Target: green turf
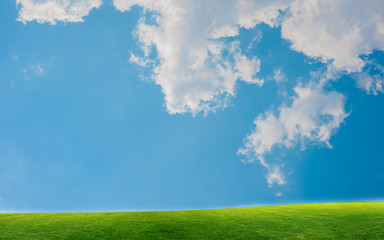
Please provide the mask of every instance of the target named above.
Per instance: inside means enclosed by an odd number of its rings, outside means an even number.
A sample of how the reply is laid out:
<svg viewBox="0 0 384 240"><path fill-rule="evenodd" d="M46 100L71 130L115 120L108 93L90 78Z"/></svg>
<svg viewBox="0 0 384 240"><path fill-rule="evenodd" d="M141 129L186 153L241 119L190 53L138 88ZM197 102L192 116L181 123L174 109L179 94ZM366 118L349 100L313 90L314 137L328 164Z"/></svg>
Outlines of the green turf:
<svg viewBox="0 0 384 240"><path fill-rule="evenodd" d="M162 212L135 212L113 213L71 213L49 214L0 214L0 239L8 239L12 240L21 239L152 239L384 239L384 203L334 203L330 204L311 204L229 209Z"/></svg>

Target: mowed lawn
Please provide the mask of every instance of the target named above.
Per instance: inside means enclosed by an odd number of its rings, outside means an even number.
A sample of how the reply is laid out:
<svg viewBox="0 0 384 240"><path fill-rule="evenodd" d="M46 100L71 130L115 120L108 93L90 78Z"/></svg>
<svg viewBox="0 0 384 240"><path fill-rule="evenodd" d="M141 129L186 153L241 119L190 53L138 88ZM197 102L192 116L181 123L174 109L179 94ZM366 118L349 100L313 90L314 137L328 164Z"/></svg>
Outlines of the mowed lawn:
<svg viewBox="0 0 384 240"><path fill-rule="evenodd" d="M22 214L0 214L0 239L8 239L12 240L21 239L152 239L384 239L384 203L331 203L327 204L308 204L242 208L228 209L158 212L130 212L96 213Z"/></svg>

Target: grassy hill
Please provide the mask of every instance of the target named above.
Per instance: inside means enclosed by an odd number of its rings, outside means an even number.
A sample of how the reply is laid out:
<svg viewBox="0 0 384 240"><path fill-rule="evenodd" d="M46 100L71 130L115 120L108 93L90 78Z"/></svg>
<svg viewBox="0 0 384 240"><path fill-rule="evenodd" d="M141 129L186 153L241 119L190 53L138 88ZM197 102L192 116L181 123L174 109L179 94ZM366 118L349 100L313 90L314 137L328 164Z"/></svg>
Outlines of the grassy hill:
<svg viewBox="0 0 384 240"><path fill-rule="evenodd" d="M384 203L332 203L328 204L312 204L241 208L231 209L184 211L158 212L131 212L109 213L71 213L49 214L0 214L0 239L8 239L12 240L23 239L154 239L384 239Z"/></svg>

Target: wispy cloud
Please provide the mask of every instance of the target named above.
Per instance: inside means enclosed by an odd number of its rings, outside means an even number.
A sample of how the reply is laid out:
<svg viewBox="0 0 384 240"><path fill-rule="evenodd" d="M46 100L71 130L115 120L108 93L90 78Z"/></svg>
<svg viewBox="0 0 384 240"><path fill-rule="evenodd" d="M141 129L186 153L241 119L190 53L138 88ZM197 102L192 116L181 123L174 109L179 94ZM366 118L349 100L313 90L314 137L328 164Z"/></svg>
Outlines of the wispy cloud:
<svg viewBox="0 0 384 240"><path fill-rule="evenodd" d="M14 61L18 61L19 60L19 56L17 55L11 55L10 58L10 60Z"/></svg>
<svg viewBox="0 0 384 240"><path fill-rule="evenodd" d="M275 195L275 197L282 197L283 196L282 192L277 192Z"/></svg>
<svg viewBox="0 0 384 240"><path fill-rule="evenodd" d="M247 50L249 50L257 46L261 41L263 37L263 35L261 31L257 31L256 35L253 37L249 44L247 48Z"/></svg>
<svg viewBox="0 0 384 240"><path fill-rule="evenodd" d="M286 75L281 68L278 68L274 70L273 75L270 79L274 80L278 84L284 82L288 80Z"/></svg>
<svg viewBox="0 0 384 240"><path fill-rule="evenodd" d="M356 73L353 76L354 79L356 79L357 85L360 88L366 91L367 94L371 94L376 95L379 93L384 93L384 67L381 65L373 61L368 61L367 66L362 72Z"/></svg>
<svg viewBox="0 0 384 240"><path fill-rule="evenodd" d="M40 77L44 75L45 75L46 71L47 68L51 66L50 65L41 63L37 64L36 64L28 66L22 69L23 74L25 79L30 80L36 77Z"/></svg>

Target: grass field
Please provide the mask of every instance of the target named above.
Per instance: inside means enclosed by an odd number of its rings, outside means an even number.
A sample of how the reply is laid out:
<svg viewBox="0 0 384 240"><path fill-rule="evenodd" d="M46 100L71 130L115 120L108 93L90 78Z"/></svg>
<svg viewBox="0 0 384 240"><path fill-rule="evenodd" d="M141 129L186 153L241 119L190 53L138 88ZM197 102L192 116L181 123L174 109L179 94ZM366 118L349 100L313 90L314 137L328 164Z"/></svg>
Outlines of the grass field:
<svg viewBox="0 0 384 240"><path fill-rule="evenodd" d="M23 239L154 239L384 239L384 203L333 203L329 204L314 204L292 205L211 210L178 211L168 212L132 212L110 213L93 213L27 214L0 214L0 239L8 239L12 240Z"/></svg>

